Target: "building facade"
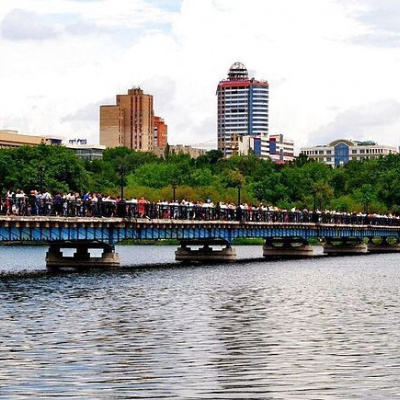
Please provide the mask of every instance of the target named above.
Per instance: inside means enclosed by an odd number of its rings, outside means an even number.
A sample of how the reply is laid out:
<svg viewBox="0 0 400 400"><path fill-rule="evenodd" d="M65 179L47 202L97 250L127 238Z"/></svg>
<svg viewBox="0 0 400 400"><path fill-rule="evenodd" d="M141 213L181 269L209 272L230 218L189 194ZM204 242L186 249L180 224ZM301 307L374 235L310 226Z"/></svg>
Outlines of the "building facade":
<svg viewBox="0 0 400 400"><path fill-rule="evenodd" d="M269 91L269 86L267 81L259 81L253 78L249 79L246 67L241 62L235 62L229 70L227 79L220 81L217 89L218 105L218 119L217 123L218 145L218 150L221 150L225 156L231 156L239 153L239 146L240 138L244 136L258 137L262 138L268 135L268 131L269 117L268 113Z"/></svg>
<svg viewBox="0 0 400 400"><path fill-rule="evenodd" d="M248 135L240 137L239 144L239 155L247 155L251 154L266 159L266 158L271 159L276 162L289 162L295 160L294 151L294 141L281 134L273 134L275 135L257 136L248 136Z"/></svg>
<svg viewBox="0 0 400 400"><path fill-rule="evenodd" d="M275 134L273 135L269 135L268 146L268 150L269 156L273 161L278 162L287 162L294 161L295 157L294 152L294 142L292 139L288 138L281 134Z"/></svg>
<svg viewBox="0 0 400 400"><path fill-rule="evenodd" d="M207 151L208 150L197 148L195 148L187 145L183 145L177 144L179 145L170 145L170 153L178 155L179 154L186 154L190 156L192 158L197 158L202 155L204 155Z"/></svg>
<svg viewBox="0 0 400 400"><path fill-rule="evenodd" d="M335 141L334 141L327 145L322 145L311 147L307 147L301 148L300 153L305 155L314 160L336 167L343 165L352 160L372 159L391 154L398 154L398 151L395 147L383 145L378 145L377 143L370 141L362 142L340 139Z"/></svg>
<svg viewBox="0 0 400 400"><path fill-rule="evenodd" d="M85 160L91 161L98 160L103 158L103 151L105 150L105 146L97 145L91 145L87 144L87 139L71 139L66 147L73 151L79 157Z"/></svg>
<svg viewBox="0 0 400 400"><path fill-rule="evenodd" d="M124 110L122 107L115 105L104 105L100 107L100 144L109 147L113 147L124 146Z"/></svg>
<svg viewBox="0 0 400 400"><path fill-rule="evenodd" d="M168 148L162 147L154 147L153 149L153 153L157 156L161 158L165 158L166 156L166 152L168 151L170 155L171 154L177 155L182 154L188 155L192 158L197 158L202 155L204 155L207 151L208 150L198 148L190 147L192 146L177 144L179 145L169 145Z"/></svg>
<svg viewBox="0 0 400 400"><path fill-rule="evenodd" d="M146 94L139 88L133 88L128 90L128 94L116 96L116 105L104 105L100 107L100 144L109 147L125 146L131 149L142 151L150 151L153 149L154 137L154 123L153 96Z"/></svg>
<svg viewBox="0 0 400 400"><path fill-rule="evenodd" d="M165 148L167 145L167 133L168 129L167 126L162 118L156 116L155 118L154 116L154 128L153 147L158 147Z"/></svg>
<svg viewBox="0 0 400 400"><path fill-rule="evenodd" d="M50 145L62 145L62 139L53 137L28 135L20 134L19 135L18 131L12 130L0 130L0 148L8 148L24 146Z"/></svg>

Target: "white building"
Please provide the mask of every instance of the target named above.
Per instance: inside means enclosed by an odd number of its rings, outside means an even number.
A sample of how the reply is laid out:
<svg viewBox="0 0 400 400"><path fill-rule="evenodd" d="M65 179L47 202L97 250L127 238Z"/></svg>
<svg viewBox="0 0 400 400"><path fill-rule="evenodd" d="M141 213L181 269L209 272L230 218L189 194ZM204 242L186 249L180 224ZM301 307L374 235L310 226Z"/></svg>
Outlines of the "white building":
<svg viewBox="0 0 400 400"><path fill-rule="evenodd" d="M100 145L88 145L86 139L72 139L74 140L69 140L69 144L65 146L74 151L76 155L86 160L92 161L95 160L102 159L103 155L103 152L106 148L106 146Z"/></svg>
<svg viewBox="0 0 400 400"><path fill-rule="evenodd" d="M327 145L320 145L312 147L307 147L301 148L300 153L305 155L314 160L336 167L343 165L352 160L372 159L391 154L398 154L398 151L395 147L383 145L379 145L375 142L369 141L362 142L340 139L335 141L334 141Z"/></svg>
<svg viewBox="0 0 400 400"><path fill-rule="evenodd" d="M276 162L287 162L295 160L294 151L294 140L285 137L281 134L273 134L275 135L251 136L248 135L239 137L238 144L238 153L241 155L256 154L261 153L260 157L264 159L269 158Z"/></svg>
<svg viewBox="0 0 400 400"><path fill-rule="evenodd" d="M269 156L273 161L288 162L295 160L294 151L294 142L292 139L288 138L281 134L275 134L273 135L269 135L268 146L268 150Z"/></svg>

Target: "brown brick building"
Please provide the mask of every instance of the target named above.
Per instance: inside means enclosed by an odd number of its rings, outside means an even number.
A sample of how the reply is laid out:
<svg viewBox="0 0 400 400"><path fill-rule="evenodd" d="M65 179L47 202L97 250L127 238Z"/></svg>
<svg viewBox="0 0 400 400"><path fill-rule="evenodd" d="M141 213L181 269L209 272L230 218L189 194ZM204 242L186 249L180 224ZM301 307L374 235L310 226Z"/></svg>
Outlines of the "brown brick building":
<svg viewBox="0 0 400 400"><path fill-rule="evenodd" d="M152 151L153 147L154 133L154 123L153 96L146 94L139 88L133 88L128 90L128 94L124 95L117 95L116 100L116 105L105 105L100 107L100 144L109 147L125 146L131 149L143 151Z"/></svg>
<svg viewBox="0 0 400 400"><path fill-rule="evenodd" d="M154 141L153 143L154 147L158 147L165 148L167 145L167 126L162 118L156 116L155 118L154 116Z"/></svg>

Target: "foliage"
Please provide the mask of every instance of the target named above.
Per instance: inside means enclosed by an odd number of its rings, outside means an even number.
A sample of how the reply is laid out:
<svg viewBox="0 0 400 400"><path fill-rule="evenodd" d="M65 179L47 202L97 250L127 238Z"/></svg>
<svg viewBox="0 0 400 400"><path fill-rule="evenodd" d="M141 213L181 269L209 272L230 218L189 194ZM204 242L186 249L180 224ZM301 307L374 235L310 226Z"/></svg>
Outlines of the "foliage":
<svg viewBox="0 0 400 400"><path fill-rule="evenodd" d="M163 159L151 153L139 152L123 147L106 149L102 160L84 162L71 151L63 147L43 146L23 147L0 150L0 184L3 194L9 188L22 189L26 192L33 188L65 192L69 190L81 192L89 191L118 196L122 184L125 197L144 197L152 201L172 200L174 188L177 200L207 201L237 203L239 192L241 201L255 205L262 203L288 209L319 208L344 211L392 212L398 214L400 210L400 155L392 155L373 160L352 161L340 168L333 168L301 156L293 163L278 165L269 160L262 160L252 155L225 158L219 150L212 150L193 160L188 155L168 153Z"/></svg>
<svg viewBox="0 0 400 400"><path fill-rule="evenodd" d="M39 189L55 191L65 191L70 190L79 191L88 186L90 179L90 175L84 166L84 162L72 151L64 147L57 147L41 145L36 147L24 146L13 149L4 149L0 151L0 186L4 191L11 187L15 190L21 189L26 192L34 188Z"/></svg>

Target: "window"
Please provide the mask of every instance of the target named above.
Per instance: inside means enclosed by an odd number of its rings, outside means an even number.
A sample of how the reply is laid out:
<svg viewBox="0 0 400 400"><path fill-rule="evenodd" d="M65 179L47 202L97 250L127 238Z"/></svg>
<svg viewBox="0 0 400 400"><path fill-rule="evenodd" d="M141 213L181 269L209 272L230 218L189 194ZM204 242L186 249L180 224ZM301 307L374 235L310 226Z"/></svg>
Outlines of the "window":
<svg viewBox="0 0 400 400"><path fill-rule="evenodd" d="M339 143L339 144L335 146L334 150L335 162L334 160L335 167L342 165L348 162L349 160L349 146L344 143Z"/></svg>

